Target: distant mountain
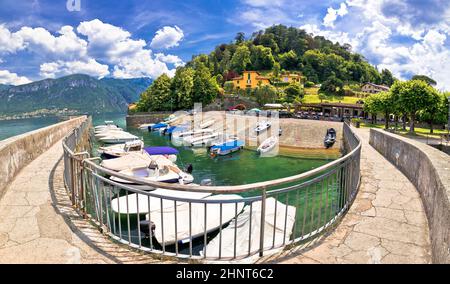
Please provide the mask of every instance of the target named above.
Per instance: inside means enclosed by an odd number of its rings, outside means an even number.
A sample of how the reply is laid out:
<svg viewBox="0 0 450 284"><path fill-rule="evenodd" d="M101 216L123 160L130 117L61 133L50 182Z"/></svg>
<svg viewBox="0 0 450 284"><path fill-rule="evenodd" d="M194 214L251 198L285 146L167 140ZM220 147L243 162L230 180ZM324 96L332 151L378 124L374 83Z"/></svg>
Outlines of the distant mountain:
<svg viewBox="0 0 450 284"><path fill-rule="evenodd" d="M2 91L7 89L13 86L9 85L6 85L0 84L0 91Z"/></svg>
<svg viewBox="0 0 450 284"><path fill-rule="evenodd" d="M67 110L76 111L80 113L103 113L124 112L128 109L128 104L138 100L140 94L151 84L151 80L147 78L137 79L115 79L109 78L100 80L86 75L77 74L55 79L47 79L20 86L0 87L0 115L5 115L25 113L46 109L49 110Z"/></svg>

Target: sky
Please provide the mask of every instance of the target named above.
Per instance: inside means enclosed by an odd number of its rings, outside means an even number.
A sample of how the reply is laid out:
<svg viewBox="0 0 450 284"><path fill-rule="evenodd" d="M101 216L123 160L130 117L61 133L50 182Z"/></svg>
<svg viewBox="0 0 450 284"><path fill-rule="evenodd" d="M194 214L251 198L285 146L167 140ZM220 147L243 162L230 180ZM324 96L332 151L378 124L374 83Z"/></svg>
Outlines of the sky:
<svg viewBox="0 0 450 284"><path fill-rule="evenodd" d="M0 0L0 84L18 85L47 78L55 78L76 73L83 73L99 78L107 77L124 78L150 77L155 78L164 73L173 75L177 66L181 66L191 59L193 55L211 52L217 44L231 42L237 32L244 32L248 38L252 33L275 24L283 24L304 29L311 34L323 36L335 42L350 44L355 52L361 53L371 63L379 69L388 68L400 79L406 80L417 74L427 75L437 80L439 89L450 91L450 0L444 0L264 0L194 0L190 1L160 0Z"/></svg>

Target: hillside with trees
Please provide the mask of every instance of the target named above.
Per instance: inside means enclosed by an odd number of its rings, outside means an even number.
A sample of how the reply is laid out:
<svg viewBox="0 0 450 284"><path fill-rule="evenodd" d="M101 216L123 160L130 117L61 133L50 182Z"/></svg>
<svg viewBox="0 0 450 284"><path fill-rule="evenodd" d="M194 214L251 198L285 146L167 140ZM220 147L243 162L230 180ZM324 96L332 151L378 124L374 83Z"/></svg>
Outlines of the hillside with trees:
<svg viewBox="0 0 450 284"><path fill-rule="evenodd" d="M277 25L254 33L248 39L243 33L239 33L231 43L218 45L210 54L203 54L195 56L183 67L178 67L175 78L171 79L166 76L155 81L154 85L144 92L137 108L138 111L158 110L172 110L191 107L195 101L207 104L214 100L221 92L230 93L234 90L230 80L241 75L243 71L258 71L270 78L273 83L279 83L279 73L301 73L306 79L306 85L324 84L321 92L331 95L343 95L344 86L370 82L391 86L396 79L388 69L380 72L361 55L352 51L351 45L334 43L321 36L314 36L298 28ZM276 91L272 88L262 86L252 90L241 90L242 94L253 95L258 101L263 102L273 100L274 92L276 96L282 97L280 102L292 102L302 98L303 92L298 86L293 85L288 87L288 93ZM163 99L164 103L150 103L151 96L158 100ZM159 85L155 84L158 80L166 82Z"/></svg>

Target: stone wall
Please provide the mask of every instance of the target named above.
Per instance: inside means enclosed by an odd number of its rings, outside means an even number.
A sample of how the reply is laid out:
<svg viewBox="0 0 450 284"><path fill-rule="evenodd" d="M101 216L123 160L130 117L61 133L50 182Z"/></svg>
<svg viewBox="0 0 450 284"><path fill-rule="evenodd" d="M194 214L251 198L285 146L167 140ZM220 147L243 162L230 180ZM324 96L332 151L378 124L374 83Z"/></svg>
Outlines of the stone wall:
<svg viewBox="0 0 450 284"><path fill-rule="evenodd" d="M151 113L143 113L131 114L127 115L126 120L127 127L137 127L142 124L157 123L161 122L164 118L166 118L174 112L153 112Z"/></svg>
<svg viewBox="0 0 450 284"><path fill-rule="evenodd" d="M409 180L413 183L419 192L426 212L429 225L432 249L432 257L434 263L450 263L450 156L425 144L377 129L371 129L370 138L370 144L407 176Z"/></svg>
<svg viewBox="0 0 450 284"><path fill-rule="evenodd" d="M0 142L0 199L4 194L8 185L14 178L20 170L40 155L49 149L53 145L67 135L73 129L78 126L88 118L83 116L63 122L13 137Z"/></svg>

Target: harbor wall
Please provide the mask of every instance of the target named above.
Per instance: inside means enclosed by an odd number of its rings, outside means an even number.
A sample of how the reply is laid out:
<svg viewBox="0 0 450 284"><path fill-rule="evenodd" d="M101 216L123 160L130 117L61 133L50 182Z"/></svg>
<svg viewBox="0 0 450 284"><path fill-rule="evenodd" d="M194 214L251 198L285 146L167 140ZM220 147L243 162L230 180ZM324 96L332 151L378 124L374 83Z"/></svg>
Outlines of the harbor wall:
<svg viewBox="0 0 450 284"><path fill-rule="evenodd" d="M9 184L21 170L23 168L40 155L49 149L53 145L60 140L76 127L77 127L88 118L86 116L82 116L76 118L23 134L1 141L0 142L0 199L6 191Z"/></svg>
<svg viewBox="0 0 450 284"><path fill-rule="evenodd" d="M127 127L131 127L135 128L142 124L158 123L159 122L166 118L174 112L153 112L151 113L144 113L128 114L126 118L126 121Z"/></svg>
<svg viewBox="0 0 450 284"><path fill-rule="evenodd" d="M430 233L432 249L432 255L433 263L450 263L450 156L426 144L415 141L377 129L371 129L370 136L370 144L401 171L415 186L419 192L426 212Z"/></svg>

